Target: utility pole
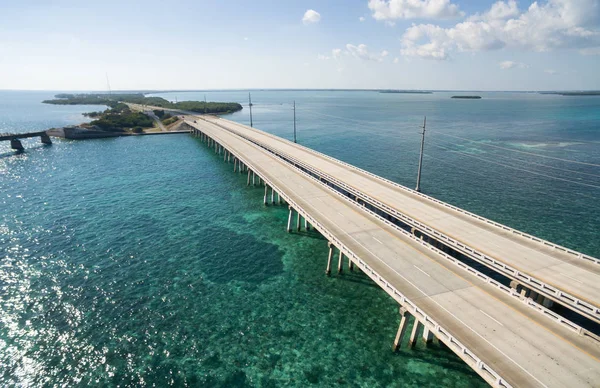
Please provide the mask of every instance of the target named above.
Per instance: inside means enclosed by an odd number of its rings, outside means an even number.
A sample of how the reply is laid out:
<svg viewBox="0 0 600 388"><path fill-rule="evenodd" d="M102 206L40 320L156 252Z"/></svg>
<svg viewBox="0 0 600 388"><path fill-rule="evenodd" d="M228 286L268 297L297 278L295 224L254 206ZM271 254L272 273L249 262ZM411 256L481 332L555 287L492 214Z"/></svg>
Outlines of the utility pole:
<svg viewBox="0 0 600 388"><path fill-rule="evenodd" d="M250 123L251 127L253 127L252 112L252 110L251 95L249 91L249 101L250 117Z"/></svg>
<svg viewBox="0 0 600 388"><path fill-rule="evenodd" d="M295 99L293 103L293 107L294 125L294 143L296 143L296 112Z"/></svg>
<svg viewBox="0 0 600 388"><path fill-rule="evenodd" d="M207 109L206 93L205 95L204 93L204 115L206 115Z"/></svg>
<svg viewBox="0 0 600 388"><path fill-rule="evenodd" d="M420 186L421 174L423 157L424 141L425 137L426 123L426 116L424 116L424 120L422 130L423 128L422 134L422 138L420 150L420 156L418 170L417 183L415 191L420 192Z"/></svg>

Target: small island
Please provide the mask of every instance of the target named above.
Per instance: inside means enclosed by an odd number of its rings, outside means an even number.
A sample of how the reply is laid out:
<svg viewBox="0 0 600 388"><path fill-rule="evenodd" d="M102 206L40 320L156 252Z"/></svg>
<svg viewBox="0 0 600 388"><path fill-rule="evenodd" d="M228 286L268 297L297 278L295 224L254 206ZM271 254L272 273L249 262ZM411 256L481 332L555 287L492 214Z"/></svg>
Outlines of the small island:
<svg viewBox="0 0 600 388"><path fill-rule="evenodd" d="M462 96L462 95L451 96L452 99L479 99L483 98L481 96L469 95Z"/></svg>
<svg viewBox="0 0 600 388"><path fill-rule="evenodd" d="M538 92L541 94L549 94L565 96L600 96L600 91L580 91L560 92L554 92L550 91L552 92Z"/></svg>
<svg viewBox="0 0 600 388"><path fill-rule="evenodd" d="M181 120L178 116L167 113L165 109L169 110L186 112L214 114L226 114L241 110L242 106L237 103L209 102L197 101L184 101L173 103L160 97L147 97L141 93L119 94L68 94L64 93L55 95L55 99L42 101L43 103L58 105L106 105L108 109L98 112L85 113L83 115L94 119L89 123L70 128L52 129L52 133L58 136L69 138L94 138L141 134L174 132L178 130Z"/></svg>
<svg viewBox="0 0 600 388"><path fill-rule="evenodd" d="M379 93L389 93L408 94L431 94L434 93L429 91L411 90L379 90Z"/></svg>

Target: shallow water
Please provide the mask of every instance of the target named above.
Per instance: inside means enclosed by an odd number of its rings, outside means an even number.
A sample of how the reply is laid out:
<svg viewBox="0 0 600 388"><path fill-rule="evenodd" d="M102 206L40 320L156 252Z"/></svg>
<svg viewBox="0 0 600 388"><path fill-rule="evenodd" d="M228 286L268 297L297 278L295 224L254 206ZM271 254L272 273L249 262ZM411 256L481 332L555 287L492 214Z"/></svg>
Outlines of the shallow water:
<svg viewBox="0 0 600 388"><path fill-rule="evenodd" d="M285 233L287 210L282 206L262 206L262 189L246 187L246 180L196 140L184 134L74 142L58 141L48 148L28 140L25 154L15 155L2 144L0 150L0 247L3 253L0 263L0 381L2 385L79 384L246 386L304 386L310 384L364 386L486 386L481 379L448 350L435 346L392 354L390 349L398 322L397 304L362 274L324 277L327 243L317 234ZM254 126L291 138L291 106L280 104L296 98L299 142L407 185L414 186L421 115L428 113L428 128L423 186L424 192L513 226L600 257L600 242L597 235L599 169L593 166L522 154L482 145L489 144L599 165L599 99L532 95L492 94L479 101L451 101L443 95L393 95L370 92L263 92L253 92ZM51 127L83 121L79 114L96 107L52 107L53 115L39 102L53 93L0 92L0 132ZM244 101L244 92L208 92L208 100ZM543 174L550 178L467 157L456 151ZM246 123L247 109L229 117ZM192 94L165 94L183 100ZM477 142L442 136L440 132Z"/></svg>

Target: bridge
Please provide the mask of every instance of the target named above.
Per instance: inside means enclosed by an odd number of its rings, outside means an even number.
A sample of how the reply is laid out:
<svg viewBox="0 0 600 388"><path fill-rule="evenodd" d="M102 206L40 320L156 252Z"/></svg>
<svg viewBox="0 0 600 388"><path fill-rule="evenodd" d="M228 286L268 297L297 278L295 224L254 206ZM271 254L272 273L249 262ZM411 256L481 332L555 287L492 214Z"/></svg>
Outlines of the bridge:
<svg viewBox="0 0 600 388"><path fill-rule="evenodd" d="M42 143L48 145L52 144L51 139L45 131L39 131L41 132L19 133L0 133L0 141L10 141L11 148L19 152L23 151L24 149L20 140L24 138L40 137Z"/></svg>
<svg viewBox="0 0 600 388"><path fill-rule="evenodd" d="M513 229L443 202L297 144L259 130L217 117L207 117L206 120L259 146L350 195L357 201L390 220L403 225L447 253L458 253L482 264L512 280L515 287L523 294L550 308L555 301L600 324L600 260Z"/></svg>
<svg viewBox="0 0 600 388"><path fill-rule="evenodd" d="M595 280L597 260L526 235L444 204L334 159L260 131L219 118L188 116L186 122L193 134L233 165L233 171L247 174L247 185L264 185L264 203L272 205L284 203L289 206L287 230L314 227L328 240L329 252L325 264L325 272L331 274L333 257L337 255L337 271L360 269L400 304L400 323L393 347L413 345L419 336L427 342L434 336L454 352L492 386L510 387L596 386L600 380L600 343L597 336L549 309L546 302L537 303L534 286L519 278L519 284L511 288L492 279L457 259L447 248L453 244L440 236L446 236L463 245L465 251L481 252L481 245L465 245L477 239L460 240L454 234L461 232L461 239L468 235L468 229L451 229L459 222L486 237L489 244L518 244L512 248L499 245L484 254L497 256L494 262L509 266L501 260L513 260L513 254L527 261L533 255L537 261L550 260L550 266L558 266L561 272L586 270L586 276ZM524 276L541 275L544 271L535 271L535 264L518 264ZM590 284L578 298L586 297L594 307L599 300L593 295L594 284ZM402 218L400 210L412 215L419 214L418 223L411 227L407 218ZM414 321L409 339L404 338L410 321ZM443 213L442 224L435 211ZM568 282L557 282L562 288Z"/></svg>

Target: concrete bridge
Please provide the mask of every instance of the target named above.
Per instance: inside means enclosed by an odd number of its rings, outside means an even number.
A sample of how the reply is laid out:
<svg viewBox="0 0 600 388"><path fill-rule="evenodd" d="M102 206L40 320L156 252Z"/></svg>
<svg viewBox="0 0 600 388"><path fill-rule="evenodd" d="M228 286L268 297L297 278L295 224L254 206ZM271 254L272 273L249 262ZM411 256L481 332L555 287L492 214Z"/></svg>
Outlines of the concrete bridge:
<svg viewBox="0 0 600 388"><path fill-rule="evenodd" d="M188 116L186 122L193 134L234 166L232 171L247 174L247 185L264 185L264 203L271 205L287 205L289 209L287 231L313 227L328 239L329 252L324 271L331 275L334 253L337 257L337 272L359 268L400 304L400 324L393 347L413 346L419 336L428 342L435 337L458 355L492 386L533 386L540 387L563 386L597 386L600 381L600 343L597 336L551 310L549 301L559 301L560 295L551 297L553 289L537 293L534 285L542 278L562 293L575 294L577 301L569 305L575 310L582 301L594 307L586 316L593 318L598 305L597 289L598 263L595 259L508 228L408 189L314 151L257 130L219 118ZM511 287L493 280L456 258L456 251L483 256L479 262L493 261L489 265L505 275L515 270ZM567 280L569 276L582 276L581 285ZM414 321L408 342L404 337L410 321ZM558 272L553 277L541 268L546 267ZM478 243L476 238L467 238L470 234L479 235L484 241Z"/></svg>
<svg viewBox="0 0 600 388"><path fill-rule="evenodd" d="M24 138L38 137L39 136L41 140L41 143L49 145L53 143L45 130L40 132L36 132L24 133L15 134L5 133L0 134L0 141L10 141L11 148L19 152L23 151L24 149L20 140Z"/></svg>

